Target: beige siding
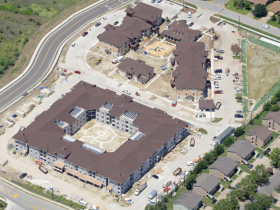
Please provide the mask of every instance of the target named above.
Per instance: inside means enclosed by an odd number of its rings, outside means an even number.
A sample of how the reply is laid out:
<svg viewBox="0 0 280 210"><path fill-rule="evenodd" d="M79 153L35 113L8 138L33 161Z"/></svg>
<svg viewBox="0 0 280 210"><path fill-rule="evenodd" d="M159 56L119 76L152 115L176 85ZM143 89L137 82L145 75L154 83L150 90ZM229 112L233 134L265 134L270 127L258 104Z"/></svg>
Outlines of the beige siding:
<svg viewBox="0 0 280 210"><path fill-rule="evenodd" d="M210 168L209 173L220 179L224 179L224 175L225 176L221 171L215 169L211 169Z"/></svg>
<svg viewBox="0 0 280 210"><path fill-rule="evenodd" d="M254 145L259 147L264 146L271 140L271 135L269 136L263 141L259 138L257 136L245 135L245 139L252 143Z"/></svg>
<svg viewBox="0 0 280 210"><path fill-rule="evenodd" d="M204 197L206 197L207 193L203 188L194 186L193 189L194 192Z"/></svg>
<svg viewBox="0 0 280 210"><path fill-rule="evenodd" d="M187 96L190 95L194 97L194 98L198 100L199 99L204 99L204 94L205 90L204 88L202 89L177 89L177 98L180 99L186 99Z"/></svg>
<svg viewBox="0 0 280 210"><path fill-rule="evenodd" d="M227 152L227 157L229 157L239 163L241 163L242 158L237 154L232 152Z"/></svg>

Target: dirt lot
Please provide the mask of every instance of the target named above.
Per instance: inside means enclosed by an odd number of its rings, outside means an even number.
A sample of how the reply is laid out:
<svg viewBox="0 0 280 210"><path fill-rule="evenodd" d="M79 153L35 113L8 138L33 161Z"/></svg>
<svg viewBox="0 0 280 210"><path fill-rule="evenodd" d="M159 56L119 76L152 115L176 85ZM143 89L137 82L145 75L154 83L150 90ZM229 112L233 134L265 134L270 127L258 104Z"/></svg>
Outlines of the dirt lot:
<svg viewBox="0 0 280 210"><path fill-rule="evenodd" d="M246 44L247 50L247 56L248 74L249 98L259 100L264 94L268 92L271 87L276 83L279 82L280 70L280 63L279 58L280 54L255 44L249 43L251 44Z"/></svg>
<svg viewBox="0 0 280 210"><path fill-rule="evenodd" d="M161 74L159 78L154 81L147 89L147 90L152 92L156 94L157 95L165 97L165 95L169 95L168 99L173 100L177 99L176 98L176 93L175 88L173 89L171 88L170 81L170 80L174 78L171 76L171 72L169 69L165 74Z"/></svg>
<svg viewBox="0 0 280 210"><path fill-rule="evenodd" d="M205 35L198 41L200 42L204 42L205 44L205 49L211 49L212 47L211 41L211 37L209 35Z"/></svg>
<svg viewBox="0 0 280 210"><path fill-rule="evenodd" d="M130 135L126 133L113 128L112 126L108 126L104 124L102 124L95 120L91 120L91 121L85 124L73 137L82 141L90 144L98 148L100 148L107 151L108 152L113 152L119 148L128 138Z"/></svg>
<svg viewBox="0 0 280 210"><path fill-rule="evenodd" d="M174 46L163 42L157 41L159 40L154 39L152 42L145 46L144 51L145 51L150 55L158 57L161 57L163 56L166 57L173 53Z"/></svg>

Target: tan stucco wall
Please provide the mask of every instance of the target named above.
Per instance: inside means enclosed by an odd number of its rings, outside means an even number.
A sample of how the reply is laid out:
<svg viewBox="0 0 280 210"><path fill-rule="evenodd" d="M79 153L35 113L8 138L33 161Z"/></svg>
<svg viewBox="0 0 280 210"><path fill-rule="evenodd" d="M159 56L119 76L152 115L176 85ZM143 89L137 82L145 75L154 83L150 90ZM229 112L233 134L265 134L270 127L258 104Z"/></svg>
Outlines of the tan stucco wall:
<svg viewBox="0 0 280 210"><path fill-rule="evenodd" d="M180 99L186 99L187 95L191 95L192 96L196 99L204 98L204 93L205 89L194 89L196 91L193 91L193 89L181 89L177 89L177 98Z"/></svg>
<svg viewBox="0 0 280 210"><path fill-rule="evenodd" d="M207 193L205 190L200 187L198 187L194 186L193 189L194 192L204 197L206 197Z"/></svg>
<svg viewBox="0 0 280 210"><path fill-rule="evenodd" d="M236 162L241 163L242 158L237 154L232 152L227 152L227 157L229 157L236 161Z"/></svg>
<svg viewBox="0 0 280 210"><path fill-rule="evenodd" d="M209 173L220 179L224 179L224 175L221 171L214 169L209 169Z"/></svg>

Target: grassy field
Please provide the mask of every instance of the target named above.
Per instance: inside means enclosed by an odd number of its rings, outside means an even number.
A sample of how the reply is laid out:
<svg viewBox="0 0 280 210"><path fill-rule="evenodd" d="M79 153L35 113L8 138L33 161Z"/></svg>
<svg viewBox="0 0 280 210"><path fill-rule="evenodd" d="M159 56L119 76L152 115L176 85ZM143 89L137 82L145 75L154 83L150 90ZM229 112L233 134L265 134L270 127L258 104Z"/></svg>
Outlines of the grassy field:
<svg viewBox="0 0 280 210"><path fill-rule="evenodd" d="M253 37L249 37L249 41L255 44L246 45L247 49L247 69L248 91L248 98L258 101L253 110L255 111L260 106L266 101L268 96L270 96L279 89L280 85L279 81L280 73L279 66L280 68L280 61L279 56L280 48L263 42Z"/></svg>
<svg viewBox="0 0 280 210"><path fill-rule="evenodd" d="M251 5L251 9L250 10L246 10L244 6L242 9L238 9L235 5L234 7L234 0L229 0L226 4L225 8L232 11L236 12L240 14L246 15L247 14L251 11L252 7Z"/></svg>
<svg viewBox="0 0 280 210"><path fill-rule="evenodd" d="M0 0L0 76L0 88L9 82L22 72L27 65L37 45L45 34L73 13L97 1L97 0L89 1L91 0L43 0L39 1L35 0Z"/></svg>
<svg viewBox="0 0 280 210"><path fill-rule="evenodd" d="M170 198L167 204L167 210L173 210L173 202L180 196L182 192L187 191L187 189L185 188L181 188L176 192L176 196L171 199Z"/></svg>
<svg viewBox="0 0 280 210"><path fill-rule="evenodd" d="M272 21L272 18L269 19L266 23L275 27L280 28L280 25L278 19L280 18L276 16L276 21Z"/></svg>
<svg viewBox="0 0 280 210"><path fill-rule="evenodd" d="M244 164L238 164L238 165L241 169L242 172L245 172L251 174L251 171L247 169L248 166Z"/></svg>
<svg viewBox="0 0 280 210"><path fill-rule="evenodd" d="M258 151L258 154L257 159L260 155L264 155L264 153L263 149L256 147L255 150Z"/></svg>

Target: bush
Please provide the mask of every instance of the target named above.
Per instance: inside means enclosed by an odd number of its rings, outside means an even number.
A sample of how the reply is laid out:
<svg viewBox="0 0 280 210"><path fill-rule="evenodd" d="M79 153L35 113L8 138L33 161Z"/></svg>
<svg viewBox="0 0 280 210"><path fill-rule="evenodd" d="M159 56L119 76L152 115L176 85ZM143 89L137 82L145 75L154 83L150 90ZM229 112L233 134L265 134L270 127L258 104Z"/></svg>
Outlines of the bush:
<svg viewBox="0 0 280 210"><path fill-rule="evenodd" d="M251 8L251 3L246 1L244 4L244 6L246 10L250 10Z"/></svg>
<svg viewBox="0 0 280 210"><path fill-rule="evenodd" d="M231 146L234 142L233 138L232 137L228 137L223 141L223 145L227 147Z"/></svg>
<svg viewBox="0 0 280 210"><path fill-rule="evenodd" d="M33 21L33 18L30 17L28 20L31 21Z"/></svg>
<svg viewBox="0 0 280 210"><path fill-rule="evenodd" d="M257 4L256 6L255 4L254 16L257 17L262 17L266 16L268 12L267 11L266 6L262 4Z"/></svg>
<svg viewBox="0 0 280 210"><path fill-rule="evenodd" d="M280 110L280 108L279 104L276 104L272 106L271 107L270 111L275 112Z"/></svg>
<svg viewBox="0 0 280 210"><path fill-rule="evenodd" d="M267 103L264 103L263 107L263 111L269 111L271 107L271 103L269 102L265 102Z"/></svg>
<svg viewBox="0 0 280 210"><path fill-rule="evenodd" d="M36 21L36 25L41 25L40 21Z"/></svg>
<svg viewBox="0 0 280 210"><path fill-rule="evenodd" d="M272 21L276 21L276 18L275 14L273 14L272 19Z"/></svg>
<svg viewBox="0 0 280 210"><path fill-rule="evenodd" d="M205 128L200 128L199 131L203 134L208 134L207 130L203 129Z"/></svg>
<svg viewBox="0 0 280 210"><path fill-rule="evenodd" d="M270 101L272 105L273 104L275 104L279 101L278 100L275 96L273 96Z"/></svg>
<svg viewBox="0 0 280 210"><path fill-rule="evenodd" d="M245 133L244 126L241 126L237 128L236 129L234 132L234 136L238 137L243 135Z"/></svg>

